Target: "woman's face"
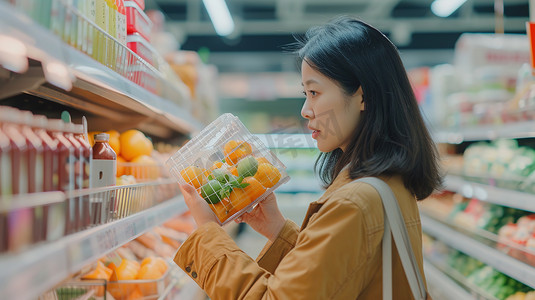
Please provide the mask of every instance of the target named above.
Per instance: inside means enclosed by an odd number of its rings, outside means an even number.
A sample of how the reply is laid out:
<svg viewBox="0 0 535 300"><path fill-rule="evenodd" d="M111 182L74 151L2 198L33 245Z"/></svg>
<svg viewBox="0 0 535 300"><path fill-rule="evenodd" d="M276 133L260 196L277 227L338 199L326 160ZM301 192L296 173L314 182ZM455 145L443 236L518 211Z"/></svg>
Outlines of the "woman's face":
<svg viewBox="0 0 535 300"><path fill-rule="evenodd" d="M321 152L330 152L338 148L345 150L358 123L360 117L360 113L364 110L364 104L362 101L362 89L360 88L354 95L348 96L336 82L317 71L313 68L303 59L302 66L302 82L306 99L301 111L301 115L308 120L308 127L312 132L312 136L317 142L318 147Z"/></svg>

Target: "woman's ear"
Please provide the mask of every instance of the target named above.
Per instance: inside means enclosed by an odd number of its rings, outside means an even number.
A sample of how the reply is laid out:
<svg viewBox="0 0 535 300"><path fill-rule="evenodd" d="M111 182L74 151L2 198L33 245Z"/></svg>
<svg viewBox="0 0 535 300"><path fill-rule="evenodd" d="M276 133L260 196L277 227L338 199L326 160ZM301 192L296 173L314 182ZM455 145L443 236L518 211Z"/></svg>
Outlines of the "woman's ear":
<svg viewBox="0 0 535 300"><path fill-rule="evenodd" d="M365 106L363 94L362 87L359 87L359 88L356 93L360 96L361 100L360 107L360 112L365 111Z"/></svg>

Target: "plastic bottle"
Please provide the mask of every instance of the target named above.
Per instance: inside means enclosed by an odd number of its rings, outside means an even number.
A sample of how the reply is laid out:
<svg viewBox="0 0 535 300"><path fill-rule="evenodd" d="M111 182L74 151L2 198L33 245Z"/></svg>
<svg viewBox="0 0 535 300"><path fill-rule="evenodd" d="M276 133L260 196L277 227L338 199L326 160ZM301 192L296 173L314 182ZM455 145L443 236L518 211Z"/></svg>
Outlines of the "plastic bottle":
<svg viewBox="0 0 535 300"><path fill-rule="evenodd" d="M64 135L64 131L65 123L61 120L58 119L48 120L48 125L49 135L58 142L58 186L60 191L72 191L74 188L74 164L75 160L74 153L75 150L73 146ZM65 220L64 235L73 232L73 225L71 222L71 211L74 204L74 199L67 199L65 204L64 219ZM55 230L51 237L51 232L48 230L48 239L54 239L59 233ZM51 217L49 214L49 220Z"/></svg>
<svg viewBox="0 0 535 300"><path fill-rule="evenodd" d="M92 149L92 155L90 179L90 186L93 188L112 186L116 185L117 158L116 154L109 144L109 135L105 133L99 133L94 136L95 143ZM113 207L110 202L113 202L114 198L109 192L96 193L91 199L91 204L92 220L94 224L100 224L106 222L108 218L109 211L105 209Z"/></svg>
<svg viewBox="0 0 535 300"><path fill-rule="evenodd" d="M124 4L124 0L115 0L116 5L117 7L116 32L117 40L124 46L126 46L126 37L127 33L126 26L126 10Z"/></svg>
<svg viewBox="0 0 535 300"><path fill-rule="evenodd" d="M92 148L88 141L84 135L83 125L75 124L74 132L74 136L82 146L83 148L82 156L83 166L82 172L83 178L81 189L88 189L90 186L90 182L89 184L91 165L92 155ZM89 196L83 196L81 201L81 215L82 227L84 228L88 227L91 223L90 214L90 205Z"/></svg>
<svg viewBox="0 0 535 300"><path fill-rule="evenodd" d="M95 23L103 32L108 32L108 17L109 13L108 11L108 7L105 0L96 0L95 15ZM105 55L107 51L106 36L99 31L95 31L96 35L94 40L93 49L93 54L96 60L102 63L105 63Z"/></svg>

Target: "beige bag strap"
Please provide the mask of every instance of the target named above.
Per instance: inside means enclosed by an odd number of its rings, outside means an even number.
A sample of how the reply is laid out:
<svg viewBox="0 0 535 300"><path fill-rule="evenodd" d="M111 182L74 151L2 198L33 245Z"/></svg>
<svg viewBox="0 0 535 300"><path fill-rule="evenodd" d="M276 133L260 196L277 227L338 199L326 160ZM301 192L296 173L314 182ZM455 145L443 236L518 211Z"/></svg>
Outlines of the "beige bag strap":
<svg viewBox="0 0 535 300"><path fill-rule="evenodd" d="M391 300L393 287L392 282L392 251L391 236L393 236L411 291L415 299L419 299L423 300L427 298L427 294L420 270L416 260L401 211L398 203L393 192L387 184L379 178L371 177L367 177L355 180L369 184L375 188L380 195L383 204L385 225L384 224L383 247L383 300Z"/></svg>

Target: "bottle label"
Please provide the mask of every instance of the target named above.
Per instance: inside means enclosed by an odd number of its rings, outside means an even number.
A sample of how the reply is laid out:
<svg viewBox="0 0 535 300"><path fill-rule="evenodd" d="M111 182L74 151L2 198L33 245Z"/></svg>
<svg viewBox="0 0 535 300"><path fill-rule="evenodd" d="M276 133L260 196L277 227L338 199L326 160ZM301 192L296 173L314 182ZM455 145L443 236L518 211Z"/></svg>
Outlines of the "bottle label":
<svg viewBox="0 0 535 300"><path fill-rule="evenodd" d="M90 178L91 183L91 187L96 188L96 187L113 186L116 184L116 160L93 159L92 162L92 168L91 166L92 172Z"/></svg>

